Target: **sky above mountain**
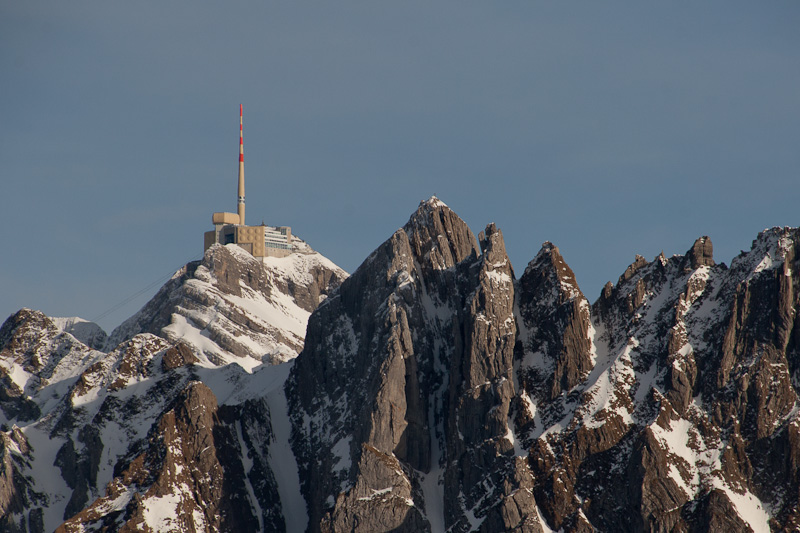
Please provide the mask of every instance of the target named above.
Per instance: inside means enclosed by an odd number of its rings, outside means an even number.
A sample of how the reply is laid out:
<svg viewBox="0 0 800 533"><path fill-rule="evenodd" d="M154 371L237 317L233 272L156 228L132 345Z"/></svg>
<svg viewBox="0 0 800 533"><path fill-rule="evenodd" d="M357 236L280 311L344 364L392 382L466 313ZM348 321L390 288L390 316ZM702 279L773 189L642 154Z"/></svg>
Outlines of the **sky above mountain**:
<svg viewBox="0 0 800 533"><path fill-rule="evenodd" d="M345 270L353 271L368 254L408 219L420 201L437 194L477 232L491 221L500 226L518 276L547 239L557 244L591 302L607 280L616 280L635 256L684 253L700 235L711 236L717 261L728 262L767 226L800 225L800 31L800 2L605 3L440 1L365 2L3 2L0 12L0 218L7 239L0 261L0 313L4 317L25 305L55 316L79 315L111 329L142 306L168 275L203 252L203 232L211 229L212 211L235 211L239 104L243 104L248 224L286 225Z"/></svg>

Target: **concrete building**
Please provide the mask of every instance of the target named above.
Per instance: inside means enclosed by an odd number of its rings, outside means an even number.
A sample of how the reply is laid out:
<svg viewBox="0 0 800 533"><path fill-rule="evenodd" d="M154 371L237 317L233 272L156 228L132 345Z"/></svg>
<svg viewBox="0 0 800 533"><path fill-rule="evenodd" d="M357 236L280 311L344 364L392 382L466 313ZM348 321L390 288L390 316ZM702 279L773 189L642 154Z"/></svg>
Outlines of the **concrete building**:
<svg viewBox="0 0 800 533"><path fill-rule="evenodd" d="M237 213L219 212L213 213L212 218L214 230L204 233L204 251L215 243L226 244L236 244L257 258L270 257L285 257L294 251L292 241L291 228L286 226L268 226L263 224L259 226L246 226L245 221L245 199L244 176L243 147L243 120L242 107L240 104L240 142L238 180Z"/></svg>

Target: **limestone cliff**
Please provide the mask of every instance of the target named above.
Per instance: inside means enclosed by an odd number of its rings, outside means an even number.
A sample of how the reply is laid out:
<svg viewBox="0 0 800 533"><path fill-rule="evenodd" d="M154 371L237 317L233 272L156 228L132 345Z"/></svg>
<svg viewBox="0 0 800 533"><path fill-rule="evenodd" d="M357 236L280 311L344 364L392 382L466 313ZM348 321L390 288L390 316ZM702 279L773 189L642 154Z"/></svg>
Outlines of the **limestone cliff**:
<svg viewBox="0 0 800 533"><path fill-rule="evenodd" d="M310 255L264 265L235 247L211 247L202 262L186 265L141 311L113 333L100 351L101 332L79 319L52 319L27 308L10 317L0 328L0 530L13 532L72 531L378 531L485 532L792 531L800 529L800 327L799 228L773 228L764 232L728 266L715 260L710 238L701 236L683 255L639 257L590 306L560 248L547 241L517 279L506 254L502 231L490 223L477 237L443 202L431 197L349 277Z"/></svg>

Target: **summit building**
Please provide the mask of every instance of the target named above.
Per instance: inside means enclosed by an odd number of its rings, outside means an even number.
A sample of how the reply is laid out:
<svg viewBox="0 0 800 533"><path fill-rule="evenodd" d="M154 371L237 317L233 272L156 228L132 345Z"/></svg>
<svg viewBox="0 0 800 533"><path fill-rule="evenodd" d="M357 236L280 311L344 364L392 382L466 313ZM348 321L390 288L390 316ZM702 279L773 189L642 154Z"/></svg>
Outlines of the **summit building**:
<svg viewBox="0 0 800 533"><path fill-rule="evenodd" d="M204 251L214 244L236 244L257 258L272 257L285 257L294 251L292 239L291 228L287 226L268 226L263 224L256 226L246 226L245 221L245 194L243 148L243 118L242 107L240 104L240 133L238 179L237 213L221 212L214 212L211 219L215 229L204 233Z"/></svg>

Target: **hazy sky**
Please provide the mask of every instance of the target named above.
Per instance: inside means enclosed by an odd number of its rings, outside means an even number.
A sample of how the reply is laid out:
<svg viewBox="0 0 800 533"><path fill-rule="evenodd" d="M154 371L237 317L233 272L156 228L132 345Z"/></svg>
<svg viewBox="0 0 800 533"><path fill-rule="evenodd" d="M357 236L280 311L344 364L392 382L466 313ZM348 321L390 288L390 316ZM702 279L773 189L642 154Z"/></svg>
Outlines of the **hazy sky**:
<svg viewBox="0 0 800 533"><path fill-rule="evenodd" d="M651 2L419 1L85 2L0 0L0 225L6 238L0 259L0 320L23 306L39 309L50 315L95 318L150 285L137 299L99 321L108 331L137 310L161 286L152 284L201 254L213 211L235 211L239 104L243 104L248 222L284 225L349 272L406 221L420 201L436 193L478 233L491 221L501 228L518 277L546 239L557 244L591 302L607 280L616 280L638 252L648 258L685 252L699 235L711 236L717 262L728 262L764 228L800 223L800 2Z"/></svg>

